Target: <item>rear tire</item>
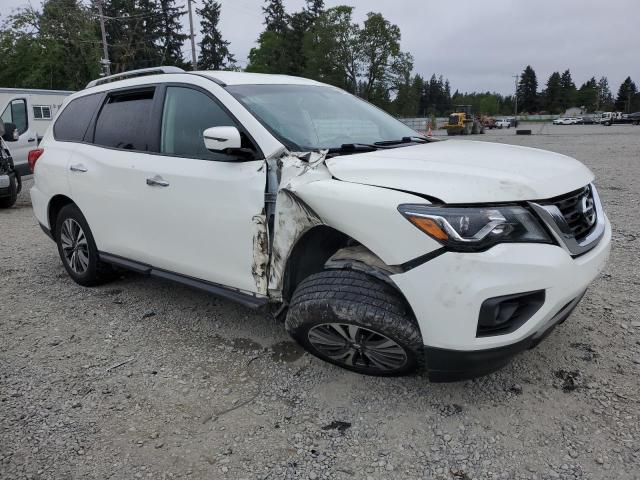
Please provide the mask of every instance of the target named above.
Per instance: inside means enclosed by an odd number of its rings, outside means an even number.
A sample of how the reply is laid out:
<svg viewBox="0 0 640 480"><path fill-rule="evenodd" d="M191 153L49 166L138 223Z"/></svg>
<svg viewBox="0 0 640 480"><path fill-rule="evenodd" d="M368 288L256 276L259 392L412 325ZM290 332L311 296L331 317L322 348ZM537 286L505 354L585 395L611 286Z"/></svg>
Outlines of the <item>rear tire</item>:
<svg viewBox="0 0 640 480"><path fill-rule="evenodd" d="M111 280L114 276L114 272L111 266L100 261L98 251L93 236L86 220L78 207L74 204L68 204L61 209L57 217L54 234L61 260L69 276L77 283L85 287L95 286Z"/></svg>
<svg viewBox="0 0 640 480"><path fill-rule="evenodd" d="M423 364L423 343L419 328L405 300L392 286L365 273L349 270L327 270L309 276L300 283L294 292L286 319L285 326L291 337L312 354L324 360L349 370L368 375L395 376L410 373Z"/></svg>
<svg viewBox="0 0 640 480"><path fill-rule="evenodd" d="M9 196L0 197L0 208L10 208L15 204L17 200L18 190L16 177L14 175L10 175Z"/></svg>

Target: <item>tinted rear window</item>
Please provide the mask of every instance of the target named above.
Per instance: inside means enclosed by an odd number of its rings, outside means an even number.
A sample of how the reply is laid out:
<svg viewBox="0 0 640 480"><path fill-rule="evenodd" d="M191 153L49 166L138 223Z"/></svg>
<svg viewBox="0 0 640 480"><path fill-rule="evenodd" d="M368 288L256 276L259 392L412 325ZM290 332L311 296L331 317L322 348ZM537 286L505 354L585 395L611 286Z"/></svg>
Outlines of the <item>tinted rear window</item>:
<svg viewBox="0 0 640 480"><path fill-rule="evenodd" d="M139 91L119 93L112 93L107 99L101 110L96 123L94 143L103 146L122 149L144 151L148 150L149 144L147 132L152 112L154 89L146 89Z"/></svg>
<svg viewBox="0 0 640 480"><path fill-rule="evenodd" d="M93 115L101 98L101 94L94 94L85 96L72 100L62 112L55 122L53 131L55 139L61 141L83 141L84 136Z"/></svg>

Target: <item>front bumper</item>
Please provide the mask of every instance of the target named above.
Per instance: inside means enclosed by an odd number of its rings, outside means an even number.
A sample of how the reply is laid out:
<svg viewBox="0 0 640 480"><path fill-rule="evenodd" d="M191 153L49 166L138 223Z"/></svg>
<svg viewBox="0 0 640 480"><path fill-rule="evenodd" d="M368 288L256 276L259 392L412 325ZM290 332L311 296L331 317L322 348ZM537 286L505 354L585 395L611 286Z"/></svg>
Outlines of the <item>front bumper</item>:
<svg viewBox="0 0 640 480"><path fill-rule="evenodd" d="M477 377L494 372L509 363L514 356L526 350L534 348L559 324L563 323L571 314L582 298L585 291L565 306L555 315L537 332L522 340L512 344L491 349L464 351L450 350L431 347L425 347L426 364L430 381L435 382L447 382L458 381Z"/></svg>
<svg viewBox="0 0 640 480"><path fill-rule="evenodd" d="M443 365L450 365L449 371L461 373L454 359L458 355L460 365L470 365L466 360L477 361L483 354L487 372L483 372L482 366L478 367L476 376L496 369L505 364L511 356L535 344L541 336L541 332L547 332L556 323L568 304L580 297L604 267L610 250L611 228L609 221L605 217L605 231L599 243L589 252L574 258L560 247L546 244L500 244L484 252L472 253L447 252L411 270L391 277L411 306L420 327L427 354L427 369L444 371ZM489 298L538 290L545 290L545 303L516 330L500 335L477 337L478 317L482 303ZM489 359L500 357L496 368L491 368Z"/></svg>

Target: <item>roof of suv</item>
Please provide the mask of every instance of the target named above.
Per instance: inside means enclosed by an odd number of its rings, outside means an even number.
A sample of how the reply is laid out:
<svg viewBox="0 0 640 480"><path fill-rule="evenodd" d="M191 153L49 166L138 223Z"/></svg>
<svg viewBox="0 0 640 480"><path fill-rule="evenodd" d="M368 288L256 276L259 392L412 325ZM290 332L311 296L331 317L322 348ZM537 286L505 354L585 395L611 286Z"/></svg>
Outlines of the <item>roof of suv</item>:
<svg viewBox="0 0 640 480"><path fill-rule="evenodd" d="M132 80L136 80L142 77L148 78L152 78L158 75L170 74L195 75L206 77L223 86L232 85L262 85L269 84L292 85L325 85L320 82L304 78L285 75L240 72L232 71L185 71L176 67L157 67L145 69L133 70L112 75L94 80L88 83L85 90L97 87L108 85L112 88L121 86Z"/></svg>
<svg viewBox="0 0 640 480"><path fill-rule="evenodd" d="M253 73L230 71L197 71L196 73L211 78L227 85L265 84L282 84L305 85L323 85L322 83L312 80L304 78L286 75L271 74ZM187 73L194 73L192 72L184 72Z"/></svg>

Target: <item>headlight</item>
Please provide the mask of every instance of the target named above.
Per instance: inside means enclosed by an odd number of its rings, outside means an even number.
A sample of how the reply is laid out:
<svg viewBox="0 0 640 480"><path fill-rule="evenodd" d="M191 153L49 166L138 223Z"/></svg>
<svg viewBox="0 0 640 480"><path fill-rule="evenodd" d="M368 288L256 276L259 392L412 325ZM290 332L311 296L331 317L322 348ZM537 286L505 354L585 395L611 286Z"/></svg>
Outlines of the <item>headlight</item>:
<svg viewBox="0 0 640 480"><path fill-rule="evenodd" d="M532 214L526 209L520 206L461 207L434 206L419 204L403 204L398 207L399 211L412 223L418 228L451 250L462 251L476 251L485 250L498 243L553 243L544 229Z"/></svg>

